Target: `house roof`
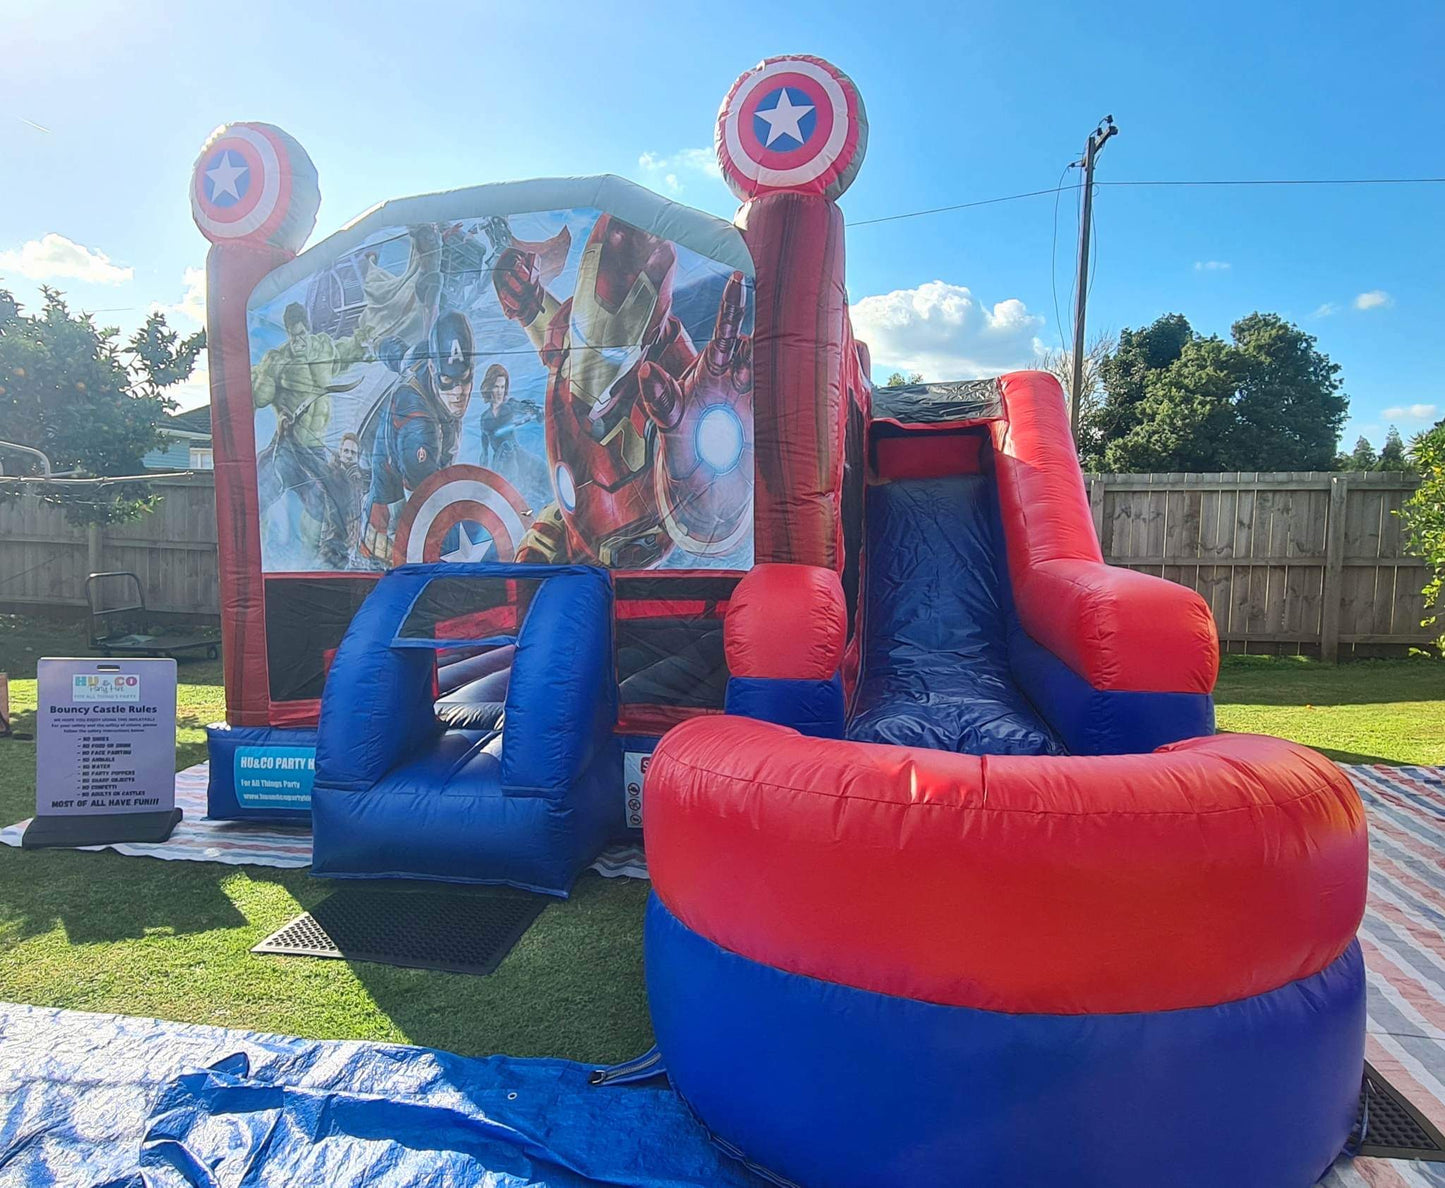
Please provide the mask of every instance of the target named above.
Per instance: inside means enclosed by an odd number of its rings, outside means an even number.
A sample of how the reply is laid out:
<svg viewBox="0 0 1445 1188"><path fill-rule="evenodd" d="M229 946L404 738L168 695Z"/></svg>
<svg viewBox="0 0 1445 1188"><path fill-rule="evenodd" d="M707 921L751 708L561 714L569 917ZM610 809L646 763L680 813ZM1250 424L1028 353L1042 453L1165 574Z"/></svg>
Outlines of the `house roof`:
<svg viewBox="0 0 1445 1188"><path fill-rule="evenodd" d="M162 431L171 430L181 433L211 435L211 409L209 404L193 409L167 416Z"/></svg>

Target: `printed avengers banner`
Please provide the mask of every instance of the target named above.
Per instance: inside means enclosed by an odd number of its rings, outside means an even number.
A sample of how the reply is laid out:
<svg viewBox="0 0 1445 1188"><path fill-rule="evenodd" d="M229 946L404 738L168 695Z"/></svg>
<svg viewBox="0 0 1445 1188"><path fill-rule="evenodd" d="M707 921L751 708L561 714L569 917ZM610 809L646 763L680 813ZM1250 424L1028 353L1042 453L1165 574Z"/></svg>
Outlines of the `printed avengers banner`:
<svg viewBox="0 0 1445 1188"><path fill-rule="evenodd" d="M616 569L748 569L753 559L752 279L733 267L599 209L576 208L410 223L379 228L307 268L304 255L287 267L284 288L262 284L248 308L263 570L272 574L380 570L409 561L479 560L599 563Z"/></svg>

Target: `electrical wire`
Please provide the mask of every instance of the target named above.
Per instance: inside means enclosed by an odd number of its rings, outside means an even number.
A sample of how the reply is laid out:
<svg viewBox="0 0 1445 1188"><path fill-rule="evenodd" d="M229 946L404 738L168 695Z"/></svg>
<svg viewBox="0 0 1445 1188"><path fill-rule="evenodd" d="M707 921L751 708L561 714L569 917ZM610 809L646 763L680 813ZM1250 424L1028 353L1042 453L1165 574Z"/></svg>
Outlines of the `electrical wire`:
<svg viewBox="0 0 1445 1188"><path fill-rule="evenodd" d="M1076 163L1071 162L1061 171L1058 183L1054 189L1055 198L1053 214L1053 226L1051 248L1051 266L1050 271L1054 313L1062 354L1066 355L1068 348L1064 338L1064 334L1057 296L1056 260L1057 250L1058 217L1060 197L1064 189L1062 182L1069 169L1074 168Z"/></svg>
<svg viewBox="0 0 1445 1188"><path fill-rule="evenodd" d="M1398 185L1418 185L1445 184L1445 177L1411 177L1406 178L1270 179L1143 179L1095 181L1094 186L1148 187L1152 186L1183 187L1319 186ZM849 227L861 227L1013 201L1056 193L1062 190L1081 189L1082 183L1031 191L962 203L848 222Z"/></svg>

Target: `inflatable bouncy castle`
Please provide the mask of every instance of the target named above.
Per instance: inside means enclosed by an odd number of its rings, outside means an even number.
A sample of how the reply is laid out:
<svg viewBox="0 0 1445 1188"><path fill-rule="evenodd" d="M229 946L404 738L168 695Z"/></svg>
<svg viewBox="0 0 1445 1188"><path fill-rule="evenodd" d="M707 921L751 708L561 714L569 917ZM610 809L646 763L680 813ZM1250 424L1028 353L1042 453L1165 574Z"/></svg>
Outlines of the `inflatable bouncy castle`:
<svg viewBox="0 0 1445 1188"><path fill-rule="evenodd" d="M212 816L313 817L316 875L500 883L561 896L608 841L641 832L654 885L646 920L647 983L658 1046L674 1086L722 1146L777 1178L827 1188L893 1183L1308 1188L1348 1140L1363 1066L1364 974L1356 939L1367 883L1364 814L1349 781L1315 752L1272 738L1213 734L1217 638L1208 608L1191 590L1103 564L1058 382L1043 373L875 390L847 314L841 196L864 161L868 123L854 82L824 60L770 58L737 80L717 116L717 159L742 205L730 224L611 177L495 184L385 203L303 252L318 206L316 170L294 139L266 124L223 126L201 151L191 192L196 221L208 238L211 363L228 714L210 734Z"/></svg>

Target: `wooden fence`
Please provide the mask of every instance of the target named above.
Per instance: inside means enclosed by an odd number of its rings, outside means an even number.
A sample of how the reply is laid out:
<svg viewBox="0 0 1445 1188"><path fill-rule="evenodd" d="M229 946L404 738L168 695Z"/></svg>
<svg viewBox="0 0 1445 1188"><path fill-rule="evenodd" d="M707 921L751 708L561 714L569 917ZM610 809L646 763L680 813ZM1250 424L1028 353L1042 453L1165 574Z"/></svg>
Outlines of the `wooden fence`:
<svg viewBox="0 0 1445 1188"><path fill-rule="evenodd" d="M214 619L219 617L216 547L217 531L213 478L208 472L153 480L153 491L162 497L156 511L136 521L102 527L76 527L66 522L63 509L30 496L0 502L0 604L12 608L85 608L85 578L92 572L123 570L138 574L148 610Z"/></svg>
<svg viewBox="0 0 1445 1188"><path fill-rule="evenodd" d="M1419 484L1416 478L1396 472L1088 475L1092 514L1105 558L1110 563L1156 574L1197 590L1210 604L1226 651L1304 652L1333 662L1340 654L1396 654L1431 641L1439 632L1420 627L1426 610L1421 592L1427 577L1424 561L1409 554L1399 508Z"/></svg>
<svg viewBox="0 0 1445 1188"><path fill-rule="evenodd" d="M1394 653L1429 642L1436 633L1422 628L1425 564L1408 555L1398 509L1418 482L1407 474L1343 473L1088 475L1092 515L1108 562L1157 574L1198 590L1211 604L1225 648L1235 651L1287 651L1321 655ZM85 575L100 570L132 570L140 576L148 606L156 610L215 618L218 612L214 494L210 473L154 482L162 501L156 513L133 523L89 531L66 524L62 511L32 498L0 503L0 603L16 607L83 607Z"/></svg>

